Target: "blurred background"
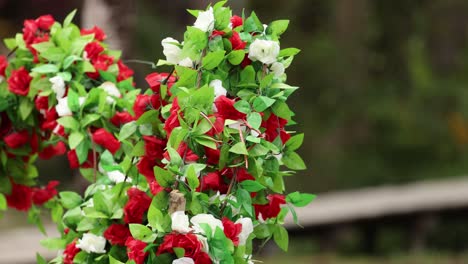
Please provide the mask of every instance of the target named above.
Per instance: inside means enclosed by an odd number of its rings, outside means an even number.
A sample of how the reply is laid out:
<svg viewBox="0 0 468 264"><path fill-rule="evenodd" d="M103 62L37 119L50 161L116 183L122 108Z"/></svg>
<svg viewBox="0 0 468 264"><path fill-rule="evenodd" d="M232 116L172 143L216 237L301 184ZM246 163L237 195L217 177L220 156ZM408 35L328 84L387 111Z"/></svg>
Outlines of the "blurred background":
<svg viewBox="0 0 468 264"><path fill-rule="evenodd" d="M396 0L392 1L360 0L231 0L229 4L238 12L255 10L264 24L277 19L291 19L290 29L282 38L282 47L298 47L302 51L288 71L288 84L301 86L290 102L298 124L290 129L305 133L305 142L300 152L309 168L288 179L287 192L296 190L319 194L316 207L304 208L303 229L292 228L290 250L287 254L270 245L259 250L266 263L416 263L468 263L468 189L461 188L467 182L463 176L468 172L468 30L468 0ZM119 0L0 0L0 37L10 37L22 29L22 20L49 13L61 21L72 9L79 8L78 16L75 22L87 27L98 25L105 29L112 47L124 50L124 58L156 61L163 56L160 41L167 36L182 40L184 28L195 20L184 9L204 8L210 1ZM40 163L41 174L54 179L71 179L61 187L72 186L77 183L64 158ZM137 86L147 88L142 78L153 69L148 65L128 63L137 71ZM11 213L0 224L0 228L8 229L21 215ZM398 198L404 199L398 205L391 205ZM347 210L356 214L340 215ZM368 201L376 202L371 209Z"/></svg>

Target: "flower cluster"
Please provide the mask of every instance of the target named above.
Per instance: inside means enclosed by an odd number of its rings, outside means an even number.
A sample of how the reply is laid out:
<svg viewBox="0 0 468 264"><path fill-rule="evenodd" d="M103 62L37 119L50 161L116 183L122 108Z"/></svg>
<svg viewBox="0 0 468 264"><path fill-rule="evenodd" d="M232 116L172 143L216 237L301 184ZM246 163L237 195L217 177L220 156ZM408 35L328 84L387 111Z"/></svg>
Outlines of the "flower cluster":
<svg viewBox="0 0 468 264"><path fill-rule="evenodd" d="M273 239L282 249L287 250L288 234L282 225L287 214L295 216L294 207L306 205L314 199L313 195L296 192L285 194L284 177L306 168L296 151L302 143L303 134L295 135L286 128L294 123L293 114L285 101L298 88L286 84L286 70L299 50L294 48L281 49L279 39L288 27L288 20L279 20L264 26L253 11L248 17L234 16L223 0L205 10L190 11L196 18L195 23L187 28L183 41L168 37L161 42L167 60L159 60L158 65L168 65L174 69L166 73L151 73L146 79L150 88L142 94L132 93L134 100L111 116L107 115L112 125L101 125L90 129L90 136L83 134L81 142L92 142L99 150L99 157L84 152L76 164L82 167L98 168L96 180L86 191L83 196L68 192L60 193L60 203L66 211L59 227L64 230L62 237L47 239L44 243L54 249L58 247L65 250L51 263L176 263L208 264L213 263L252 263L252 243L254 239ZM85 56L94 69L100 69L106 59L98 49L89 47ZM100 85L107 94L97 96L104 102L119 105L120 101L106 85ZM74 103L75 109L86 110L91 93L81 103L79 95ZM75 118L67 127L83 122ZM94 169L81 169L85 173ZM117 138L113 133L119 130Z"/></svg>
<svg viewBox="0 0 468 264"><path fill-rule="evenodd" d="M22 211L27 211L43 204L59 213L53 218L58 221L61 217L58 199L54 199L58 193L56 189L57 181L50 182L43 188L36 187L38 174L34 164L37 158L48 159L60 155L67 155L71 168L80 168L83 175L90 179L100 173L93 168L103 150L108 150L117 155L120 148L120 143L114 134L120 130L122 115L126 121L135 118L125 109L131 109L136 96L140 92L133 87L133 71L120 60L120 52L109 50L104 42L106 35L100 28L82 29L71 23L75 12L72 12L61 25L52 16L47 15L24 21L23 33L18 33L15 38L4 40L11 52L12 58L0 57L0 210L6 209L4 204ZM30 213L37 214L38 210L31 210Z"/></svg>

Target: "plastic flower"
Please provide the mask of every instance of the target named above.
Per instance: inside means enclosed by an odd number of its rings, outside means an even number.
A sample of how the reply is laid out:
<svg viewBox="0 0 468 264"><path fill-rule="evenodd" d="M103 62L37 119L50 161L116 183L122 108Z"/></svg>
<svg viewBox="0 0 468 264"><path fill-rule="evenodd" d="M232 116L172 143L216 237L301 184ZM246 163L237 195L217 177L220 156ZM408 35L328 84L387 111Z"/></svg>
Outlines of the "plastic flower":
<svg viewBox="0 0 468 264"><path fill-rule="evenodd" d="M247 57L253 61L259 61L265 64L271 64L277 61L277 57L278 57L280 51L280 47L277 41L265 40L256 39L250 46L249 51L249 56Z"/></svg>
<svg viewBox="0 0 468 264"><path fill-rule="evenodd" d="M147 245L146 243L139 240L134 239L131 237L129 237L125 244L127 248L127 255L129 259L135 261L136 264L143 264L145 260L145 259L149 253L144 251L144 250Z"/></svg>
<svg viewBox="0 0 468 264"><path fill-rule="evenodd" d="M92 133L92 138L95 143L102 146L103 147L108 150L113 154L117 152L120 147L120 143L114 136L114 135L103 128L101 128Z"/></svg>
<svg viewBox="0 0 468 264"><path fill-rule="evenodd" d="M181 211L177 211L173 213L172 212L171 218L172 222L171 226L172 230L182 234L185 234L191 231L191 229L189 226L189 219L185 212Z"/></svg>
<svg viewBox="0 0 468 264"><path fill-rule="evenodd" d="M129 199L127 203L124 208L124 221L127 223L142 223L143 219L143 215L147 212L152 200L146 193L136 188L130 188L127 192Z"/></svg>
<svg viewBox="0 0 468 264"><path fill-rule="evenodd" d="M240 233L238 236L239 240L239 245L245 245L247 241L248 238L253 231L253 224L251 218L240 218L234 223L243 225Z"/></svg>
<svg viewBox="0 0 468 264"><path fill-rule="evenodd" d="M88 253L106 253L105 247L106 243L106 239L104 237L95 235L91 233L85 233L82 238L77 241L76 247Z"/></svg>
<svg viewBox="0 0 468 264"><path fill-rule="evenodd" d="M13 149L19 148L20 147L28 143L30 138L29 133L27 130L21 130L23 131L15 132L14 132L4 137L3 140L7 146Z"/></svg>
<svg viewBox="0 0 468 264"><path fill-rule="evenodd" d="M223 224L221 220L215 218L213 215L209 214L198 214L196 215L189 220L193 224L193 228L196 233L199 233L204 234L205 232L203 228L202 229L201 224L207 224L211 229L214 235L216 229L218 226L221 230L225 230Z"/></svg>
<svg viewBox="0 0 468 264"><path fill-rule="evenodd" d="M125 224L113 224L107 228L103 235L109 242L113 245L125 246L127 239L131 237L131 234L127 225Z"/></svg>
<svg viewBox="0 0 468 264"><path fill-rule="evenodd" d="M170 63L177 64L181 61L181 57L182 49L178 46L180 45L179 41L173 38L169 37L167 38L166 38L161 41L161 45L163 46L163 53L166 57L166 60Z"/></svg>
<svg viewBox="0 0 468 264"><path fill-rule="evenodd" d="M215 23L214 16L213 8L211 6L207 11L203 11L199 12L196 22L194 23L194 27L199 29L205 32L209 32L213 31Z"/></svg>
<svg viewBox="0 0 468 264"><path fill-rule="evenodd" d="M191 258L184 257L182 258L181 258L173 260L172 264L195 264L194 260Z"/></svg>
<svg viewBox="0 0 468 264"><path fill-rule="evenodd" d="M214 88L215 98L216 99L221 96L226 96L227 94L227 90L224 88L221 80L216 79L216 80L211 81L209 85L210 86Z"/></svg>
<svg viewBox="0 0 468 264"><path fill-rule="evenodd" d="M16 70L12 70L11 74L7 81L8 83L8 87L9 91L18 95L25 96L29 93L30 85L32 78L29 74L29 73L25 68L24 66L23 66Z"/></svg>
<svg viewBox="0 0 468 264"><path fill-rule="evenodd" d="M274 62L270 67L271 72L273 72L276 77L281 77L285 72L285 68L283 64L279 62Z"/></svg>
<svg viewBox="0 0 468 264"><path fill-rule="evenodd" d="M62 77L60 76L56 76L49 79L49 80L52 84L52 85L51 89L55 92L57 100L62 99L65 94L66 90L65 89L65 83Z"/></svg>
<svg viewBox="0 0 468 264"><path fill-rule="evenodd" d="M14 208L20 211L27 211L31 208L32 204L32 190L30 187L12 182L11 188L11 193L7 195L6 196L7 203L9 207Z"/></svg>

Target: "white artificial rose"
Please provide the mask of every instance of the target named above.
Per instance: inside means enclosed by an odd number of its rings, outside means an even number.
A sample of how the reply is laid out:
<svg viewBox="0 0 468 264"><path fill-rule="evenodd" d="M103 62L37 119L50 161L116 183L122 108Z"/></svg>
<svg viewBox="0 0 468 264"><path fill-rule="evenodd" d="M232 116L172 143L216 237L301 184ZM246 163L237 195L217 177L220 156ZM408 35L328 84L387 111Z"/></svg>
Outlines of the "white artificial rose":
<svg viewBox="0 0 468 264"><path fill-rule="evenodd" d="M209 246L208 242L207 237L203 235L199 235L197 234L196 236L198 240L202 245L202 251L207 252L205 253L209 253Z"/></svg>
<svg viewBox="0 0 468 264"><path fill-rule="evenodd" d="M213 8L211 6L207 11L203 11L199 12L198 18L194 24L194 27L199 29L205 32L209 32L213 31L215 23Z"/></svg>
<svg viewBox="0 0 468 264"><path fill-rule="evenodd" d="M193 264L195 263L193 259L192 258L184 257L182 258L181 258L173 260L172 264Z"/></svg>
<svg viewBox="0 0 468 264"><path fill-rule="evenodd" d="M281 77L285 72L285 68L283 64L279 62L275 62L270 66L270 70L273 72L276 77Z"/></svg>
<svg viewBox="0 0 468 264"><path fill-rule="evenodd" d="M103 254L101 253L106 253L105 248L106 244L106 240L104 237L95 235L90 233L86 233L85 235L84 233L82 238L77 241L76 247L79 248L88 253L98 253Z"/></svg>
<svg viewBox="0 0 468 264"><path fill-rule="evenodd" d="M207 224L211 229L214 235L216 229L218 226L221 230L225 230L221 220L215 218L213 215L209 214L198 214L193 217L190 221L193 225L193 228L197 234L198 233L204 234L206 232L202 229L201 224Z"/></svg>
<svg viewBox="0 0 468 264"><path fill-rule="evenodd" d="M183 234L187 233L191 231L191 229L189 226L189 220L187 215L182 211L177 211L173 213L172 212L171 218L172 222L171 226L172 230L177 232Z"/></svg>
<svg viewBox="0 0 468 264"><path fill-rule="evenodd" d="M121 171L117 170L113 171L107 172L107 176L108 176L110 180L116 183L120 183L125 181L126 176ZM130 178L127 178L127 182L131 181L130 180Z"/></svg>
<svg viewBox="0 0 468 264"><path fill-rule="evenodd" d="M234 223L239 224L239 222L242 226L242 228L241 232L238 237L239 239L239 245L245 245L247 241L248 238L253 231L253 224L251 219L249 218L240 218Z"/></svg>
<svg viewBox="0 0 468 264"><path fill-rule="evenodd" d="M277 41L265 40L256 39L250 46L249 51L249 58L253 61L260 61L265 64L271 64L277 61L277 57L278 57L280 51L280 47Z"/></svg>
<svg viewBox="0 0 468 264"><path fill-rule="evenodd" d="M209 85L210 86L214 88L215 100L219 97L221 96L225 96L227 95L227 91L223 86L223 84L221 80L216 79L216 80L211 81Z"/></svg>
<svg viewBox="0 0 468 264"><path fill-rule="evenodd" d="M72 113L68 105L68 97L66 97L58 99L58 104L55 106L57 114L62 117L63 116L67 116L72 115Z"/></svg>
<svg viewBox="0 0 468 264"><path fill-rule="evenodd" d="M181 54L182 50L178 45L180 44L178 40L177 40L170 37L163 39L161 43L163 47L163 53L166 57L166 60L170 63L174 64L178 64L181 60Z"/></svg>
<svg viewBox="0 0 468 264"><path fill-rule="evenodd" d="M107 82L102 83L100 87L99 88L104 90L109 95L106 99L107 103L111 104L115 102L114 98L112 97L120 98L121 96L121 94L119 90L114 83L106 81Z"/></svg>
<svg viewBox="0 0 468 264"><path fill-rule="evenodd" d="M62 99L65 94L65 83L62 77L60 76L56 76L49 79L49 80L52 84L52 85L51 89L55 92L57 100Z"/></svg>
<svg viewBox="0 0 468 264"><path fill-rule="evenodd" d="M63 116L68 116L72 115L72 113L68 105L68 97L66 97L58 99L58 103L55 107L57 114L62 117ZM85 97L80 97L78 98L79 102L80 107L81 106L83 105L85 101Z"/></svg>
<svg viewBox="0 0 468 264"><path fill-rule="evenodd" d="M178 62L178 63L180 66L192 68L193 66L193 61L188 57L185 58Z"/></svg>

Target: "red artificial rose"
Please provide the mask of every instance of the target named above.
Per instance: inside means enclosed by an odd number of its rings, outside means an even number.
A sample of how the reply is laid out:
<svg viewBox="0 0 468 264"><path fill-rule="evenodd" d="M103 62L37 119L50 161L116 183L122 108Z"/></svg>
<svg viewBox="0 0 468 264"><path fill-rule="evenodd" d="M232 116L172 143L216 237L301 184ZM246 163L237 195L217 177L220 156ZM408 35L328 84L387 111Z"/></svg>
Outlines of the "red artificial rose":
<svg viewBox="0 0 468 264"><path fill-rule="evenodd" d="M211 38L213 38L217 36L224 36L226 33L224 31L214 30L212 33Z"/></svg>
<svg viewBox="0 0 468 264"><path fill-rule="evenodd" d="M219 164L220 155L220 151L219 149L215 149L217 150L207 147L205 147L206 162L207 164L215 166Z"/></svg>
<svg viewBox="0 0 468 264"><path fill-rule="evenodd" d="M55 145L53 145L45 147L40 153L39 151L39 157L42 159L47 160L55 156L60 156L65 154L67 150L66 147L65 143L61 141L60 141Z"/></svg>
<svg viewBox="0 0 468 264"><path fill-rule="evenodd" d="M147 245L146 243L135 239L131 237L126 241L125 245L127 248L127 255L129 259L135 261L136 264L143 264L148 254L149 253L144 251Z"/></svg>
<svg viewBox="0 0 468 264"><path fill-rule="evenodd" d="M8 61L6 57L2 55L0 55L0 76L6 77L5 76L5 71L8 66Z"/></svg>
<svg viewBox="0 0 468 264"><path fill-rule="evenodd" d="M156 160L150 158L146 156L143 156L137 164L136 166L140 174L144 175L146 178L148 183L150 183L155 180L154 171L153 169L156 164Z"/></svg>
<svg viewBox="0 0 468 264"><path fill-rule="evenodd" d="M237 171L237 182L242 182L246 180L250 180L255 181L255 178L251 175L249 174L245 168L239 168Z"/></svg>
<svg viewBox="0 0 468 264"><path fill-rule="evenodd" d="M240 65L241 65L242 70L243 69L252 64L252 62L249 58L248 56L245 56L243 60Z"/></svg>
<svg viewBox="0 0 468 264"><path fill-rule="evenodd" d="M244 119L246 118L246 114L240 112L234 107L235 101L226 97L227 96L221 95L214 101L217 111L217 116L218 116L224 119L224 120L229 119L233 120Z"/></svg>
<svg viewBox="0 0 468 264"><path fill-rule="evenodd" d="M124 208L124 219L125 223L136 223L141 224L143 221L143 215L147 212L152 200L146 193L136 188L130 188L127 192L129 199L127 203Z"/></svg>
<svg viewBox="0 0 468 264"><path fill-rule="evenodd" d="M28 71L23 66L16 70L12 70L11 75L7 80L8 84L9 91L18 95L25 96L28 94L30 87L30 83L32 79L32 77L30 76Z"/></svg>
<svg viewBox="0 0 468 264"><path fill-rule="evenodd" d="M202 252L201 250L201 252L197 254L194 258L194 263L197 264L212 264L212 262L210 257L206 252Z"/></svg>
<svg viewBox="0 0 468 264"><path fill-rule="evenodd" d="M120 60L119 60L117 64L118 66L119 72L117 77L117 81L119 82L127 79L133 76L134 72L132 69L131 69Z"/></svg>
<svg viewBox="0 0 468 264"><path fill-rule="evenodd" d="M27 211L31 208L32 204L32 188L29 187L24 185L18 184L14 183L16 182L11 181L12 186L11 193L7 195L6 196L7 203L9 207L14 208L20 211Z"/></svg>
<svg viewBox="0 0 468 264"><path fill-rule="evenodd" d="M261 214L261 218L265 220L269 218L273 218L278 216L278 215L281 210L281 206L282 204L286 204L285 197L279 194L275 194L271 195L271 194L266 197L269 201L269 203L264 205L254 204L255 211L257 219L259 219Z"/></svg>
<svg viewBox="0 0 468 264"><path fill-rule="evenodd" d="M284 129L285 125L289 122L287 120L276 116L277 115L271 114L269 118L265 121L266 120L263 120L261 126L266 129L265 134L265 139L271 142L273 142L278 136L279 135L284 145L285 142L291 137Z"/></svg>
<svg viewBox="0 0 468 264"><path fill-rule="evenodd" d="M90 43L89 43L85 46L84 50L86 53L86 58L88 58L93 64L97 59L98 57L104 50L103 46L99 43L95 41Z"/></svg>
<svg viewBox="0 0 468 264"><path fill-rule="evenodd" d="M165 236L163 241L159 247L156 254L159 255L166 253L174 254L174 248L184 248L185 252L184 256L194 259L202 250L202 246L195 234L180 234L172 233Z"/></svg>
<svg viewBox="0 0 468 264"><path fill-rule="evenodd" d="M36 32L38 31L38 26L36 22L34 20L28 19L29 20L25 20L23 24L23 38L26 44L26 45L30 45L34 40L36 36Z"/></svg>
<svg viewBox="0 0 468 264"><path fill-rule="evenodd" d="M114 154L119 150L120 146L120 142L116 139L114 135L103 128L101 128L92 133L92 140L97 144L103 147L108 150L113 154Z"/></svg>
<svg viewBox="0 0 468 264"><path fill-rule="evenodd" d="M240 17L236 15L234 16L232 16L230 20L232 25L232 27L233 29L239 26L242 26L243 25L243 21L242 17Z"/></svg>
<svg viewBox="0 0 468 264"><path fill-rule="evenodd" d="M150 95L140 95L142 94L138 95L135 101L133 108L135 115L137 119L148 110L153 109L157 109L161 106L160 97L160 96L156 94Z"/></svg>
<svg viewBox="0 0 468 264"><path fill-rule="evenodd" d="M94 28L88 29L81 29L80 33L82 34L80 35L89 35L94 34L94 38L99 41L104 41L106 38L107 37L104 31L100 28L96 26L92 27Z"/></svg>
<svg viewBox="0 0 468 264"><path fill-rule="evenodd" d="M238 223L237 224L225 217L223 217L222 221L224 229L224 232L227 238L228 238L232 241L235 246L238 246L239 244L239 237L238 237L242 230L242 224Z"/></svg>
<svg viewBox="0 0 468 264"><path fill-rule="evenodd" d="M155 136L143 136L143 139L145 143L145 156L151 159L162 160L164 156L163 157L165 146L166 148L166 141L158 138Z"/></svg>
<svg viewBox="0 0 468 264"><path fill-rule="evenodd" d="M68 150L67 156L71 170L72 169L80 168L80 163L75 150L70 150L69 152ZM93 168L94 166L94 155L92 151L90 151L89 150L87 159L81 166L83 168ZM98 158L98 153L96 153L96 161Z"/></svg>
<svg viewBox="0 0 468 264"><path fill-rule="evenodd" d="M173 102L170 111L170 115L164 124L164 130L166 131L167 135L168 139L169 138L171 133L174 128L180 126L179 118L179 114L180 106L179 106L177 97L176 97ZM183 113L180 113L181 117Z"/></svg>
<svg viewBox="0 0 468 264"><path fill-rule="evenodd" d="M49 108L48 105L48 97L46 96L37 96L35 100L35 106L38 111L39 111L43 110L44 112L40 112L45 114L45 112Z"/></svg>
<svg viewBox="0 0 468 264"><path fill-rule="evenodd" d="M41 130L54 130L58 125L58 123L56 121L58 117L58 115L55 108L51 108L50 110L45 111L43 120L41 120L40 126Z"/></svg>
<svg viewBox="0 0 468 264"><path fill-rule="evenodd" d="M50 29L55 22L55 19L49 14L50 15L45 15L38 17L35 21L36 25L37 23L38 28L44 31L46 31L50 30Z"/></svg>
<svg viewBox="0 0 468 264"><path fill-rule="evenodd" d="M109 242L113 245L125 246L125 244L128 238L132 236L129 230L128 225L124 224L113 224L107 228L103 235Z"/></svg>
<svg viewBox="0 0 468 264"><path fill-rule="evenodd" d="M215 120L212 124L213 126L206 134L210 136L218 135L222 133L224 129L224 124L225 120L219 116L215 116ZM213 116L209 116L209 117L211 121Z"/></svg>
<svg viewBox="0 0 468 264"><path fill-rule="evenodd" d="M7 112L1 112L0 115L0 138L3 138L5 135L9 133L12 128L12 124L11 121L6 113Z"/></svg>
<svg viewBox="0 0 468 264"><path fill-rule="evenodd" d="M116 112L114 116L110 119L111 123L117 127L119 127L124 124L134 121L135 119L130 113L126 112Z"/></svg>
<svg viewBox="0 0 468 264"><path fill-rule="evenodd" d="M110 56L105 54L100 54L96 59L92 61L93 65L94 69L95 67L95 72L87 72L87 76L93 79L95 79L99 78L100 74L99 71L107 71L108 68L114 61L113 57Z"/></svg>
<svg viewBox="0 0 468 264"><path fill-rule="evenodd" d="M30 139L30 138L29 134L27 130L21 130L23 131L15 132L14 132L4 137L4 139L3 139L6 145L11 148L14 149L18 148L28 143Z"/></svg>
<svg viewBox="0 0 468 264"><path fill-rule="evenodd" d="M50 181L45 188L37 188L37 187L32 189L32 200L35 205L42 205L54 197L58 194L58 192L55 188L59 185L59 181Z"/></svg>
<svg viewBox="0 0 468 264"><path fill-rule="evenodd" d="M212 190L217 191L220 189L221 181L222 183L222 178L218 171L214 172L212 172L205 175L201 177L201 182L200 186L197 191Z"/></svg>
<svg viewBox="0 0 468 264"><path fill-rule="evenodd" d="M148 74L145 79L154 93L160 93L160 85L165 83L169 89L170 89L175 82L176 82L176 78L172 75L170 77L168 73L159 73L155 72L155 73ZM168 95L171 96L171 94L169 90L168 91Z"/></svg>
<svg viewBox="0 0 468 264"><path fill-rule="evenodd" d="M73 242L67 245L63 253L64 257L63 262L65 264L72 264L75 262L73 261L75 257L80 251L81 250L77 247L76 246L76 241L73 241Z"/></svg>
<svg viewBox="0 0 468 264"><path fill-rule="evenodd" d="M31 150L30 154L34 154L38 152L39 146L39 137L36 133L32 133L29 146L30 146Z"/></svg>
<svg viewBox="0 0 468 264"><path fill-rule="evenodd" d="M234 31L231 37L229 39L232 45L232 49L235 50L242 50L246 48L247 42L242 41L238 32Z"/></svg>

